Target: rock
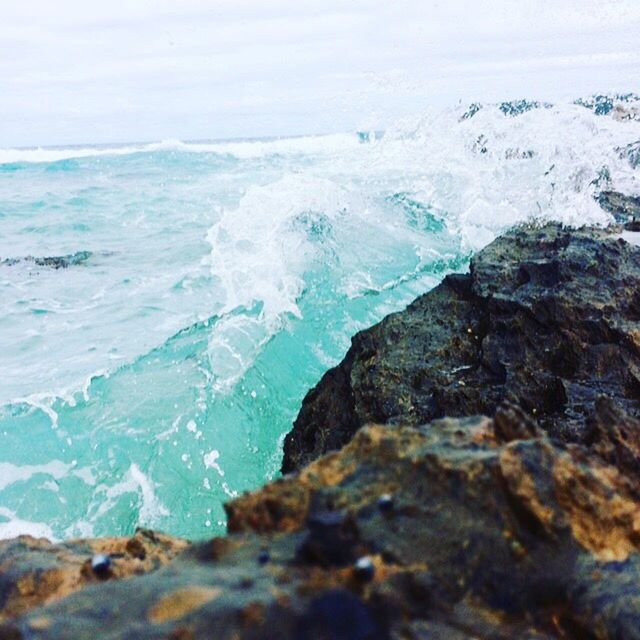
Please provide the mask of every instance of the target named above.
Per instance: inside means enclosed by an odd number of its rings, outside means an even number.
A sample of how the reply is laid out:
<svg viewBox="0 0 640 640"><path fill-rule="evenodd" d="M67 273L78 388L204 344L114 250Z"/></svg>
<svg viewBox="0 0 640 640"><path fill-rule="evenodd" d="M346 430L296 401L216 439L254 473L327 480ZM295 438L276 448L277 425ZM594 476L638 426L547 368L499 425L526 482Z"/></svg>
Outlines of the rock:
<svg viewBox="0 0 640 640"><path fill-rule="evenodd" d="M591 110L597 115L609 115L619 120L632 119L636 113L640 102L640 96L633 93L625 94L595 94L589 97L576 100L575 104L582 106Z"/></svg>
<svg viewBox="0 0 640 640"><path fill-rule="evenodd" d="M640 196L629 196L613 191L602 191L598 197L598 202L603 209L613 215L616 221L624 225L633 225L634 221L640 219ZM638 231L634 227L628 230Z"/></svg>
<svg viewBox="0 0 640 640"><path fill-rule="evenodd" d="M1 260L0 264L11 266L23 262L31 262L38 266L49 267L55 269L63 269L82 264L91 258L93 254L91 251L79 251L75 253L61 256L39 257L27 256L23 258L13 258Z"/></svg>
<svg viewBox="0 0 640 640"><path fill-rule="evenodd" d="M99 628L114 640L129 638L311 639L490 638L640 638L640 600L629 596L640 586L640 505L636 481L609 462L608 450L617 448L621 426L606 430L610 445L601 450L581 444L565 444L545 436L512 407L502 412L503 426L488 418L443 419L422 427L373 425L361 428L347 446L312 463L299 474L284 478L228 504L230 536L193 545L163 568L126 580L98 581L66 597L6 621L0 638L94 639ZM330 540L349 523L349 543L356 553L352 564L328 562L320 555L299 555L300 546L310 536ZM378 507L379 495L393 494L394 510L384 514ZM268 543L271 561L261 566L255 559ZM283 505L277 517L272 517L273 502Z"/></svg>
<svg viewBox="0 0 640 640"><path fill-rule="evenodd" d="M0 621L20 614L32 608L53 602L108 577L116 579L124 578L152 571L167 563L188 546L186 541L160 534L144 529L138 529L133 537L127 538L107 538L95 540L77 540L53 545L47 540L24 536L8 541L0 541ZM100 555L110 559L108 571L96 573L92 567L93 560Z"/></svg>
<svg viewBox="0 0 640 640"><path fill-rule="evenodd" d="M620 238L614 230L569 230L552 223L542 227L522 227L508 232L472 258L469 275L448 276L437 288L416 300L403 311L386 317L381 323L356 335L343 362L327 373L305 399L292 431L285 437L283 472L293 472L324 453L344 445L362 425L372 422L419 425L444 416L493 415L506 399L514 403L551 435L567 442L584 442L589 436L589 425L598 396L607 395L615 406L632 417L640 414L640 249ZM601 196L612 207L623 206L613 193ZM635 199L627 199L625 206L635 207Z"/></svg>
<svg viewBox="0 0 640 640"><path fill-rule="evenodd" d="M636 169L636 168L640 167L640 140L629 144L624 147L616 149L622 159L627 159L632 168Z"/></svg>
<svg viewBox="0 0 640 640"><path fill-rule="evenodd" d="M553 105L546 103L542 103L535 101L531 101L523 99L508 102L504 102L499 105L499 108L504 115L509 116L517 116L533 109L547 108L546 109L552 108Z"/></svg>

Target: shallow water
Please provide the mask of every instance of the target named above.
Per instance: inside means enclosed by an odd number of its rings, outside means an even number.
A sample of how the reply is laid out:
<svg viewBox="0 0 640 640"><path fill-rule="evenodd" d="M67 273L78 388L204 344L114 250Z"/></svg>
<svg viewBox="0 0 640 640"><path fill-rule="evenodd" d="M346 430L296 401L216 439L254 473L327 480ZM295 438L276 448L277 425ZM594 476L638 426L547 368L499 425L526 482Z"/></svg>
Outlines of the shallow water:
<svg viewBox="0 0 640 640"><path fill-rule="evenodd" d="M0 151L0 432L0 538L27 532L56 537L129 533L139 523L197 539L224 528L223 501L278 474L282 436L289 430L305 392L346 352L351 335L433 287L447 272L465 270L470 256L508 226L528 219L557 219L573 224L609 221L592 198L602 187L640 193L638 173L624 147L640 139L640 121L621 121L574 104L511 111L492 107L435 112L376 136L351 134L277 140L218 143L165 143L111 147Z"/></svg>

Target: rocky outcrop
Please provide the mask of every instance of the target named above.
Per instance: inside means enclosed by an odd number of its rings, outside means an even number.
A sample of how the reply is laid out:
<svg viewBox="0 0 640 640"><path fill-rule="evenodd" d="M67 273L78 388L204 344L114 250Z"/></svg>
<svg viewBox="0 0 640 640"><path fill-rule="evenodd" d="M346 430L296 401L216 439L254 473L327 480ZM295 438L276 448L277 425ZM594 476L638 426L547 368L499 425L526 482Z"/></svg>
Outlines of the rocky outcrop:
<svg viewBox="0 0 640 640"><path fill-rule="evenodd" d="M586 442L591 436L591 421L596 400L601 394L609 397L616 407L635 417L640 411L640 251L614 231L593 229L571 230L552 224L538 228L520 228L503 235L472 259L469 275L448 276L439 287L414 301L405 311L390 315L379 324L356 335L343 362L328 373L306 397L294 427L285 440L283 472L293 472L327 451L343 446L362 425L373 422L419 425L444 416L493 415L502 402L509 399L535 418L550 435L566 442ZM608 202L614 207L615 198L609 193Z"/></svg>
<svg viewBox="0 0 640 640"><path fill-rule="evenodd" d="M468 275L451 276L404 311L355 336L347 357L308 394L285 448L285 469L294 472L227 504L228 536L191 544L140 529L133 538L53 543L25 537L0 544L0 640L127 638L159 639L300 640L548 639L595 640L640 639L640 327L640 251L622 229L572 231L551 225L513 230L475 257Z"/></svg>
<svg viewBox="0 0 640 640"><path fill-rule="evenodd" d="M422 427L373 425L361 429L346 447L311 464L298 475L290 476L228 504L230 536L194 545L170 564L151 573L126 580L103 579L45 607L35 609L0 626L0 638L125 638L356 639L573 638L640 638L640 601L633 594L640 583L640 506L637 437L619 439L629 425L608 400L601 401L595 414L601 425L590 445L564 444L547 437L520 408L504 404L493 418L444 419ZM617 460L626 460L624 469L616 466Z"/></svg>
<svg viewBox="0 0 640 640"><path fill-rule="evenodd" d="M184 550L189 545L186 541L139 528L133 537L127 538L109 538L90 540L79 540L55 545L47 540L24 536L8 541L0 541L0 621L19 615L33 608L51 603L88 586L109 579L125 578L146 573L166 564ZM92 558L108 558L102 565L92 567Z"/></svg>

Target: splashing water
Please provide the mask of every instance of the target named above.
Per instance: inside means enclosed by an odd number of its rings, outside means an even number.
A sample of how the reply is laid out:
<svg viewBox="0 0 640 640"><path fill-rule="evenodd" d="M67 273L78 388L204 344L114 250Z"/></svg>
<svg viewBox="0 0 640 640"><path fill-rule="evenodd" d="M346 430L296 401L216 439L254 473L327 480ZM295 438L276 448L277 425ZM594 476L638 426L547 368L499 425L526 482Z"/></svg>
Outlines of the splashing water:
<svg viewBox="0 0 640 640"><path fill-rule="evenodd" d="M611 109L586 103L554 106L529 103L454 109L399 123L383 135L344 135L221 143L164 143L118 147L0 150L0 538L25 532L59 538L83 535L125 534L140 523L198 539L224 526L223 502L243 490L254 488L278 472L282 436L289 430L304 395L326 369L341 359L354 332L375 322L437 284L446 273L465 269L471 254L515 222L552 218L573 225L609 222L593 198L603 188L640 193L638 162L634 160L640 133L632 101Z"/></svg>

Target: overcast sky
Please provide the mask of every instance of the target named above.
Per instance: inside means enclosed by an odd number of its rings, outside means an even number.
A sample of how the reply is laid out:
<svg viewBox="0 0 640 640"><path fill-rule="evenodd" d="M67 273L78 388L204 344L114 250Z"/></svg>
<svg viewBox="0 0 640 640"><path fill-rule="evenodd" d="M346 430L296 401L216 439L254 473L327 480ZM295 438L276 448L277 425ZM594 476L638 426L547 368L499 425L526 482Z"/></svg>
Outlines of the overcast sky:
<svg viewBox="0 0 640 640"><path fill-rule="evenodd" d="M417 114L425 105L529 97L552 99L608 90L640 91L640 0L99 0L0 0L0 147L56 144L237 137L339 131L382 126L399 116Z"/></svg>

